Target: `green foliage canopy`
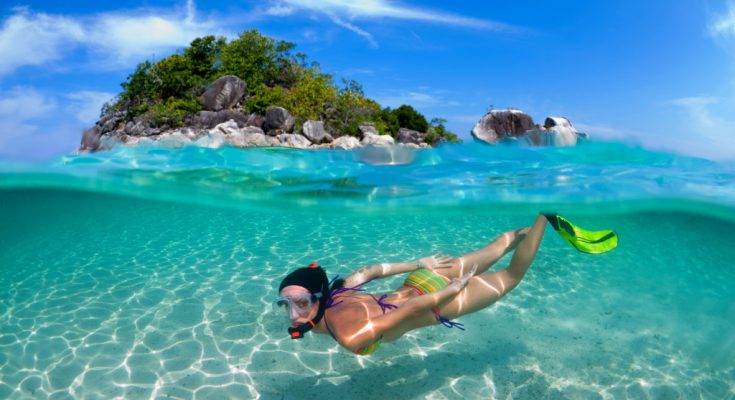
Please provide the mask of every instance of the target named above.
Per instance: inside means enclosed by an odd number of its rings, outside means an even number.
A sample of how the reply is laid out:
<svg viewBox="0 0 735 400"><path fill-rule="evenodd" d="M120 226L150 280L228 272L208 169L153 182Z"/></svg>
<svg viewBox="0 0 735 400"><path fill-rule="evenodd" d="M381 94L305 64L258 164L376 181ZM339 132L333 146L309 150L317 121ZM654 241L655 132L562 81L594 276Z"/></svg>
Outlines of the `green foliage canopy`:
<svg viewBox="0 0 735 400"><path fill-rule="evenodd" d="M372 122L380 133L395 136L400 127L426 132L431 143L442 141L457 141L456 136L443 127L446 120L434 119L431 124L411 106L403 105L394 110L383 108L376 102L366 97L361 85L354 81L342 81L341 87L335 84L332 75L321 72L317 63L309 64L305 55L300 53L292 54L295 44L263 36L256 30L247 30L229 43L225 38L210 36L194 39L186 49L156 62L146 61L138 65L134 72L121 84L123 91L119 94L115 103L104 105L103 113L123 111L127 121L142 115L155 126L181 126L185 118L203 109L200 98L207 85L221 76L232 75L240 77L247 84L247 94L242 102L243 111L261 113L269 106L281 106L290 111L299 126L307 120L322 120L334 136L347 135L359 136L359 125Z"/></svg>

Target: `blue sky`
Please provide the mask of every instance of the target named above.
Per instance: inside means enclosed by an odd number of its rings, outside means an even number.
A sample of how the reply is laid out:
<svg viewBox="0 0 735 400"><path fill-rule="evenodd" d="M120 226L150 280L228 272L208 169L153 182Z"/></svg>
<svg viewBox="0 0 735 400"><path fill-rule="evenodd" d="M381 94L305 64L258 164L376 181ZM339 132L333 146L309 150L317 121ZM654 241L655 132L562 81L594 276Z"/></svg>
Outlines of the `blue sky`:
<svg viewBox="0 0 735 400"><path fill-rule="evenodd" d="M646 147L715 159L735 160L735 1L682 0L678 1L434 1L426 2L375 0L329 1L290 0L256 1L85 1L65 2L5 0L0 17L0 159L39 160L69 152L78 145L82 130L96 121L101 104L115 95L136 64L146 59L160 59L187 45L195 37L212 34L230 37L253 27L270 36L294 43L326 72L361 82L368 96L387 106L412 105L428 117L446 117L450 129L469 140L469 130L491 105L497 108L515 107L527 112L540 124L547 115L567 116L577 128L598 139L634 142Z"/></svg>

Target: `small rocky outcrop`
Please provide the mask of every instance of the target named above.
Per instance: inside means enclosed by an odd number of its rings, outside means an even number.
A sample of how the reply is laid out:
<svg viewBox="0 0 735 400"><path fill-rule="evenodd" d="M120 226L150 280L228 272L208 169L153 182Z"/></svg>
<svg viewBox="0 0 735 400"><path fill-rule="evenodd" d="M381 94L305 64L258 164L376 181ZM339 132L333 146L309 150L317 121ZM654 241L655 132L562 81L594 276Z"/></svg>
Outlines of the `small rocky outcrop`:
<svg viewBox="0 0 735 400"><path fill-rule="evenodd" d="M405 128L400 128L397 134L396 141L399 143L409 144L407 143L418 145L425 142L426 137L426 133L419 132L414 130L412 130Z"/></svg>
<svg viewBox="0 0 735 400"><path fill-rule="evenodd" d="M265 114L265 120L262 128L271 136L276 136L283 133L291 132L295 123L293 116L283 107L272 106L267 108Z"/></svg>
<svg viewBox="0 0 735 400"><path fill-rule="evenodd" d="M217 79L208 86L201 98L204 109L210 111L217 111L229 109L233 107L238 103L245 93L247 88L246 84L243 80L236 76L231 75L227 75Z"/></svg>
<svg viewBox="0 0 735 400"><path fill-rule="evenodd" d="M547 117L543 126L535 124L529 115L519 110L510 109L506 110L492 110L480 119L472 131L472 136L477 140L493 144L504 139L517 139L526 144L534 146L575 146L579 137L587 138L586 134L576 131L569 120L565 117Z"/></svg>
<svg viewBox="0 0 735 400"><path fill-rule="evenodd" d="M529 115L519 110L511 109L505 110L492 110L480 119L473 128L471 132L472 136L476 139L484 142L493 144L506 137L517 137L522 135L527 131L535 127L533 120Z"/></svg>

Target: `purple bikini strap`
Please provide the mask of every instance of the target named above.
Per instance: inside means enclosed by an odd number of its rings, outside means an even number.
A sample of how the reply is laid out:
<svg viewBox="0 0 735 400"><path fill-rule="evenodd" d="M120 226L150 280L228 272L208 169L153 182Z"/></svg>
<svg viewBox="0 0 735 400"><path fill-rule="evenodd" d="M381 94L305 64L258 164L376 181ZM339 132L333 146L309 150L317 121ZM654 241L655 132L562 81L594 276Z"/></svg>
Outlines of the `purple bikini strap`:
<svg viewBox="0 0 735 400"><path fill-rule="evenodd" d="M376 302L381 308L381 309L384 315L386 313L386 309L390 310L398 308L398 306L383 301L388 297L388 294L383 294L380 298L376 298L374 295L370 294L370 295Z"/></svg>

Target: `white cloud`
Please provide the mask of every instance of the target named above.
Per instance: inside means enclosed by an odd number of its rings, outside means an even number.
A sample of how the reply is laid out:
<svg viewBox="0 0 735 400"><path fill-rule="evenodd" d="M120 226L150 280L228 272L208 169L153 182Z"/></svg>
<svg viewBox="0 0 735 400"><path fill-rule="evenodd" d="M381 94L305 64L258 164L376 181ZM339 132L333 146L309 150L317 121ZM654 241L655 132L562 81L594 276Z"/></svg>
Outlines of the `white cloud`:
<svg viewBox="0 0 735 400"><path fill-rule="evenodd" d="M67 110L73 113L80 122L91 125L99 119L102 106L113 98L115 94L105 92L89 91L78 91L80 92L71 93L66 96L72 102L67 106Z"/></svg>
<svg viewBox="0 0 735 400"><path fill-rule="evenodd" d="M676 139L681 146L680 151L689 154L708 158L734 160L735 156L735 121L729 112L732 108L726 99L707 96L685 97L672 100L669 104L682 108L685 112L683 120ZM722 110L718 111L719 106L724 106Z"/></svg>
<svg viewBox="0 0 735 400"><path fill-rule="evenodd" d="M0 92L0 120L5 120L10 119L21 122L40 117L44 117L56 109L56 105L54 101L48 98L35 89L27 87L16 87L6 92Z"/></svg>
<svg viewBox="0 0 735 400"><path fill-rule="evenodd" d="M671 104L685 109L698 126L709 129L715 127L718 123L711 113L709 107L719 102L719 99L715 97L703 96L698 97L686 97L675 99L670 102Z"/></svg>
<svg viewBox="0 0 735 400"><path fill-rule="evenodd" d="M483 29L496 30L516 30L512 26L492 21L483 20L440 11L403 6L394 1L382 0L355 0L347 2L342 0L322 0L318 1L308 0L277 0L270 9L302 9L315 11L330 15L340 16L350 19L389 18L421 21Z"/></svg>
<svg viewBox="0 0 735 400"><path fill-rule="evenodd" d="M52 97L33 87L15 87L7 91L0 92L0 159L40 160L73 151L79 144L83 130L91 125L98 117L101 104L111 98L111 94L102 92L84 91L68 94L60 98ZM60 106L63 101L69 104Z"/></svg>
<svg viewBox="0 0 735 400"><path fill-rule="evenodd" d="M76 46L85 36L84 31L79 23L69 18L42 14L31 14L25 9L15 9L16 13L3 21L0 31L0 76L7 74L22 66L33 65L37 66L61 59L65 52Z"/></svg>
<svg viewBox="0 0 735 400"><path fill-rule="evenodd" d="M372 35L368 32L348 22L344 21L338 17L332 16L331 18L334 23L347 29L366 39L370 45L374 48L378 48L379 46L377 42Z"/></svg>
<svg viewBox="0 0 735 400"><path fill-rule="evenodd" d="M397 107L404 104L408 104L417 107L429 107L433 106L452 107L456 107L462 105L458 102L453 100L446 99L444 95L447 92L443 90L433 90L427 87L420 87L415 90L393 90L376 95L375 101L390 107Z"/></svg>
<svg viewBox="0 0 735 400"><path fill-rule="evenodd" d="M713 37L730 38L735 38L735 2L731 1L727 5L727 10L722 14L715 16L714 20L708 25L708 31Z"/></svg>
<svg viewBox="0 0 735 400"><path fill-rule="evenodd" d="M6 92L0 92L0 153L3 153L10 143L19 138L27 138L37 133L38 128L34 120L39 120L50 116L56 109L56 103L33 88L23 87L16 87Z"/></svg>
<svg viewBox="0 0 735 400"><path fill-rule="evenodd" d="M277 4L270 7L266 10L266 14L276 16L287 16L291 15L295 13L295 9L293 7L283 4Z"/></svg>
<svg viewBox="0 0 735 400"><path fill-rule="evenodd" d="M173 11L166 13L114 13L95 16L86 33L85 43L92 52L101 57L104 65L112 68L129 65L154 56L159 59L175 49L185 47L195 38L207 35L215 35L230 36L213 21L196 21L193 2L189 1L185 16L182 12Z"/></svg>
<svg viewBox="0 0 735 400"><path fill-rule="evenodd" d="M372 69L366 68L350 68L342 71L341 74L348 77L353 76L361 75L374 76L376 73L376 71Z"/></svg>
<svg viewBox="0 0 735 400"><path fill-rule="evenodd" d="M359 19L392 19L409 20L479 29L498 31L519 31L520 29L511 25L459 15L442 11L406 6L390 0L353 0L348 2L341 0L275 0L267 10L268 14L281 16L295 14L297 10L305 10L324 14L336 24L345 28L365 38L374 47L378 46L377 42L371 34L350 22Z"/></svg>
<svg viewBox="0 0 735 400"><path fill-rule="evenodd" d="M75 48L83 48L90 54L90 64L97 68L108 69L126 68L150 57L162 58L175 49L187 46L194 38L210 34L229 36L215 21L197 21L194 1L188 0L186 10L142 11L123 13L106 13L75 18L41 13L32 13L24 8L14 9L15 13L2 22L0 33L0 76L11 73L19 67L44 65L63 59Z"/></svg>

